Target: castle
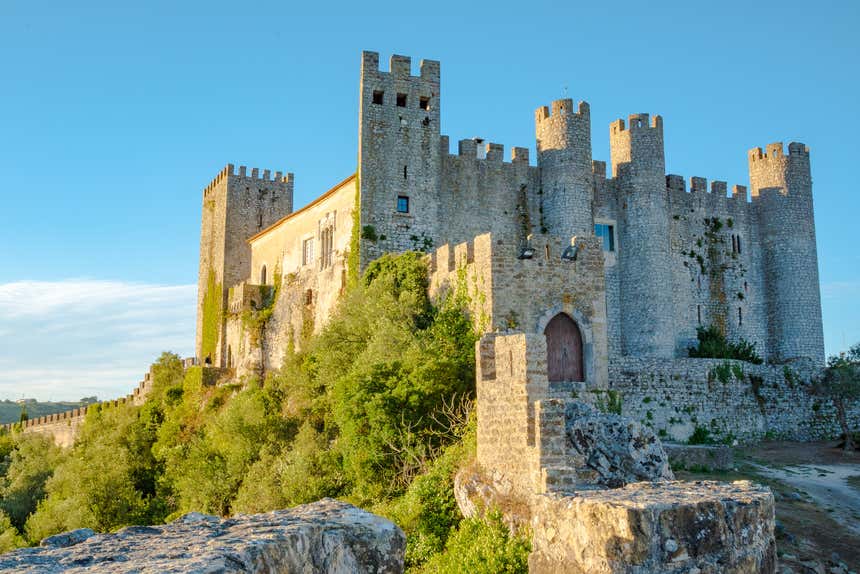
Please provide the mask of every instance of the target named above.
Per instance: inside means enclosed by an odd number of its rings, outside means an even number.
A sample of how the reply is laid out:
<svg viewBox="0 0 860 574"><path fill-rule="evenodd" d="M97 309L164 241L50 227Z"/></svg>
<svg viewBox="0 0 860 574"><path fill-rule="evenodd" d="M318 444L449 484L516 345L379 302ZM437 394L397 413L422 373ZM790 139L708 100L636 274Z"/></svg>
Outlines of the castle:
<svg viewBox="0 0 860 574"><path fill-rule="evenodd" d="M683 177L665 174L663 118L640 113L610 124L610 165L592 158L590 109L588 103L559 100L536 110L537 165L530 165L528 149L514 146L507 163L502 145L477 139L461 140L454 155L440 125L440 62L423 60L416 76L409 57L391 56L389 71L381 71L377 53L363 52L361 64L358 171L306 206L293 212L293 175L228 166L204 189L196 353L201 362L227 368L277 367L289 337L294 341L309 317L317 329L325 320L347 280L349 252L361 268L382 253L433 249L469 242L482 234L491 234L492 249L550 268L559 264L572 237L601 249L603 259L589 269L594 305L575 309L571 334L589 350L573 369L597 374L593 363L598 357L608 364L624 358L681 358L695 342L697 327L715 325L732 340L747 339L770 364L804 359L822 363L824 354L809 156L803 143L776 143L749 151L750 197L745 186L735 186L728 196L726 183L692 176L688 190ZM243 307L260 304L260 288L285 278L290 280L280 296L293 299L268 327L257 350L251 349L236 318ZM499 307L488 331L517 327L536 333L546 324L520 323L517 297L532 298L551 288L538 273L522 293L487 292Z"/></svg>

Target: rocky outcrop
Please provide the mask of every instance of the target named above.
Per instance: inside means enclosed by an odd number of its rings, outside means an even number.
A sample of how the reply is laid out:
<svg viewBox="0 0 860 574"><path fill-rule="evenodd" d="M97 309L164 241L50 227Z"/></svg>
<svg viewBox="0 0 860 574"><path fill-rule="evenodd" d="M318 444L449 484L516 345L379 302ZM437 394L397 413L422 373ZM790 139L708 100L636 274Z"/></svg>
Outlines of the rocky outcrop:
<svg viewBox="0 0 860 574"><path fill-rule="evenodd" d="M582 491L573 496L543 495L535 497L535 517L532 522L533 550L529 560L529 574L771 574L776 566L773 498L768 488L745 481L731 483L711 482L673 482L631 484L623 488Z"/></svg>
<svg viewBox="0 0 860 574"><path fill-rule="evenodd" d="M45 539L41 548L27 548L0 556L0 571L40 574L88 572L117 574L139 572L178 573L319 573L344 574L361 573L390 574L402 572L406 536L392 522L347 504L330 499L286 510L254 515L241 515L226 519L197 513L188 514L167 525L129 527L112 534L95 534L84 529Z"/></svg>
<svg viewBox="0 0 860 574"><path fill-rule="evenodd" d="M674 476L669 466L669 461L661 443L653 432L631 419L617 415L602 413L593 407L580 401L565 401L565 429L568 451L578 476L603 487L616 488L630 483L644 481L673 480Z"/></svg>

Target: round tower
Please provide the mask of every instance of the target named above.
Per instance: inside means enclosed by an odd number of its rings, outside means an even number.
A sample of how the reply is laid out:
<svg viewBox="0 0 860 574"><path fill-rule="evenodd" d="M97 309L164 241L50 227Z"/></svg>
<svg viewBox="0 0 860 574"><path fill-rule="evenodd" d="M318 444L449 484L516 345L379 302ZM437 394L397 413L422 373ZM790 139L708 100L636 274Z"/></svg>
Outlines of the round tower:
<svg viewBox="0 0 860 574"><path fill-rule="evenodd" d="M593 193L592 159L589 104L581 101L575 111L572 99L563 99L552 102L551 109L546 106L537 109L535 116L538 162L541 180L543 216L543 225L548 233L563 237L593 235L592 197Z"/></svg>
<svg viewBox="0 0 860 574"><path fill-rule="evenodd" d="M752 198L758 223L763 260L768 328L768 359L772 361L785 361L798 358L807 358L823 363L824 349L815 228L814 224L809 150L803 143L789 143L787 156L780 141L768 145L764 153L759 147L749 151L749 169Z"/></svg>
<svg viewBox="0 0 860 574"><path fill-rule="evenodd" d="M669 239L668 193L666 186L662 118L656 115L649 121L648 114L629 115L628 125L621 119L610 124L610 137L612 172L619 196L618 251L620 270L621 344L624 355L637 356L672 357L674 353L674 310L671 286L667 279L672 275Z"/></svg>

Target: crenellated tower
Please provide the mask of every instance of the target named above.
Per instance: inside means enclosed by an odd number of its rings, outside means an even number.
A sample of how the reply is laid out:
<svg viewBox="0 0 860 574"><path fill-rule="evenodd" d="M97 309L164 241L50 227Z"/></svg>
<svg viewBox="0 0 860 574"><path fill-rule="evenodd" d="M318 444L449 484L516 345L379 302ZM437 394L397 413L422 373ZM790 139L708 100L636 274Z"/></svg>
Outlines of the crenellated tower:
<svg viewBox="0 0 860 574"><path fill-rule="evenodd" d="M232 164L228 164L203 191L198 289L198 303L195 353L200 363L221 367L226 366L223 335L226 322L225 312L230 287L242 281L259 282L260 270L251 270L251 251L247 239L292 212L294 177L291 173L274 172L273 176L269 170L250 169L250 174L245 166L240 166L237 172ZM268 270L268 277L273 278L275 270Z"/></svg>
<svg viewBox="0 0 860 574"><path fill-rule="evenodd" d="M758 223L764 261L768 331L769 360L784 361L799 358L809 358L819 362L824 361L824 349L816 241L813 208L809 149L802 143L793 142L788 145L788 155L784 154L783 142L768 144L765 151L758 147L749 151L749 169L752 199Z"/></svg>
<svg viewBox="0 0 860 574"><path fill-rule="evenodd" d="M438 61L421 60L419 76L411 75L411 58L397 55L391 56L389 72L379 70L379 55L375 52L362 52L359 116L359 147L360 225L365 237L375 238L361 242L361 267L386 252L397 252L412 249L430 249L438 240L440 175L441 171L440 104L440 66Z"/></svg>
<svg viewBox="0 0 860 574"><path fill-rule="evenodd" d="M580 101L576 110L571 99L563 99L552 102L551 109L546 106L536 109L535 120L538 160L541 176L543 219L549 233L563 237L592 235L594 231L592 205L593 183L589 104Z"/></svg>
<svg viewBox="0 0 860 574"><path fill-rule="evenodd" d="M616 180L619 197L619 237L621 344L623 355L672 357L674 353L674 312L671 286L666 282L672 271L669 244L669 214L665 172L663 125L660 115L649 119L649 114L629 115L627 126L621 118L610 125L610 136L612 175Z"/></svg>

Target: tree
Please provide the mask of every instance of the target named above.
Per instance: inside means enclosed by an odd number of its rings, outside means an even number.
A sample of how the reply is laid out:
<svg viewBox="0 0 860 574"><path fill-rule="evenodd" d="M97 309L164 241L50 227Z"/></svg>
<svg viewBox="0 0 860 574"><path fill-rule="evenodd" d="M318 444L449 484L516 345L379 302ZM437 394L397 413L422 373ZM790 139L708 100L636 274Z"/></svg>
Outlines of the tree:
<svg viewBox="0 0 860 574"><path fill-rule="evenodd" d="M828 358L827 365L823 376L817 383L814 390L819 394L826 397L832 401L836 410L838 420L845 438L844 451L853 451L856 447L848 422L847 410L851 403L860 399L860 343L856 343L846 352Z"/></svg>

